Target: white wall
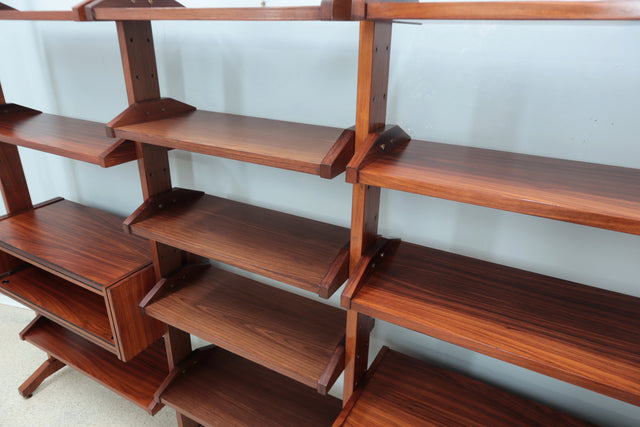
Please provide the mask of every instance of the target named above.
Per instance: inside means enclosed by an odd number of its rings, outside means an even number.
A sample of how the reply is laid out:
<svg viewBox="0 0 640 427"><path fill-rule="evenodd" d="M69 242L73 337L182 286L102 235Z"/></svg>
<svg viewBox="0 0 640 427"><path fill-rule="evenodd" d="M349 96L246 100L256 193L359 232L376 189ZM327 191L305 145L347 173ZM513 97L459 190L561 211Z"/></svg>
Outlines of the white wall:
<svg viewBox="0 0 640 427"><path fill-rule="evenodd" d="M415 138L640 168L640 49L640 27L638 23L425 22L423 26L394 25L389 97L388 122L399 124ZM352 126L355 117L358 29L357 23L265 23L163 22L153 23L162 95L173 97L204 109L342 127ZM638 296L640 237L408 194L383 190L380 223L381 234ZM7 100L49 112L106 122L127 106L114 23L46 23L0 22L0 78ZM171 153L173 184L346 226L350 217L351 189L342 176L330 181L299 173L176 151ZM380 321L373 334L375 352L383 343L426 360L433 360L605 425L631 426L640 423L638 408ZM34 203L57 195L127 216L142 200L135 163L105 169L21 148Z"/></svg>

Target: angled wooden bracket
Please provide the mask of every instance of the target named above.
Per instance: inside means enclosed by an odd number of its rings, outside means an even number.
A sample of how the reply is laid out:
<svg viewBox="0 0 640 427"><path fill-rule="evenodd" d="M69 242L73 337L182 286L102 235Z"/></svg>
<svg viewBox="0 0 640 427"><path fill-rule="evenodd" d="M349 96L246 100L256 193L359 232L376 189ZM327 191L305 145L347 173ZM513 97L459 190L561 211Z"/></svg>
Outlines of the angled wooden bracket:
<svg viewBox="0 0 640 427"><path fill-rule="evenodd" d="M376 266L381 264L384 258L389 252L394 250L400 244L400 239L393 239L379 238L362 257L360 261L351 275L347 284L341 296L341 306L351 310L351 300L357 293L364 284Z"/></svg>
<svg viewBox="0 0 640 427"><path fill-rule="evenodd" d="M170 191L155 195L144 201L142 205L123 222L125 232L132 234L131 226L136 223L150 217L169 206L176 204L185 204L196 200L203 196L205 192L186 189L175 188Z"/></svg>
<svg viewBox="0 0 640 427"><path fill-rule="evenodd" d="M335 177L344 171L351 158L353 157L355 148L355 130L352 126L352 128L344 130L337 140L323 159L320 166L320 175L322 178L331 179Z"/></svg>
<svg viewBox="0 0 640 427"><path fill-rule="evenodd" d="M216 345L208 345L192 351L188 357L174 367L155 393L154 396L156 402L161 403L162 395L168 387L174 380L174 379L180 375L184 375L189 369L197 364L202 358L206 356L208 352L215 349Z"/></svg>
<svg viewBox="0 0 640 427"><path fill-rule="evenodd" d="M107 136L116 137L115 129L119 127L134 124L154 121L174 116L179 114L197 110L194 107L171 98L161 98L152 100L134 103L107 124Z"/></svg>
<svg viewBox="0 0 640 427"><path fill-rule="evenodd" d="M41 385L44 380L59 370L66 366L64 363L50 355L49 358L25 381L19 388L20 395L25 398L30 398L35 390Z"/></svg>
<svg viewBox="0 0 640 427"><path fill-rule="evenodd" d="M129 0L92 0L78 6L78 8L82 7L84 10L84 15L87 20L95 20L96 18L94 9L103 8L151 8L174 7L185 7L177 1L173 0L156 0L150 1L146 0L137 2ZM74 14L76 10L74 6Z"/></svg>
<svg viewBox="0 0 640 427"><path fill-rule="evenodd" d="M405 146L411 139L409 135L402 130L399 126L393 125L388 125L377 131L369 134L362 149L357 152L346 167L346 181L354 184L358 182L358 174L359 170L379 157L383 155Z"/></svg>
<svg viewBox="0 0 640 427"><path fill-rule="evenodd" d="M0 10L16 10L16 9L3 3L0 3Z"/></svg>
<svg viewBox="0 0 640 427"><path fill-rule="evenodd" d="M328 298L347 280L349 273L350 252L349 249L350 245L348 242L339 252L330 267L319 286L318 295L322 298Z"/></svg>
<svg viewBox="0 0 640 427"><path fill-rule="evenodd" d="M163 298L169 294L178 290L184 286L187 280L202 273L211 267L207 261L199 264L188 265L169 277L160 279L139 304L144 314L146 307Z"/></svg>
<svg viewBox="0 0 640 427"><path fill-rule="evenodd" d="M24 114L26 116L41 114L41 111L40 111L16 104L12 103L7 103L9 104L4 104L0 105L0 121L4 115L20 114Z"/></svg>
<svg viewBox="0 0 640 427"><path fill-rule="evenodd" d="M343 338L337 346L336 346L327 366L323 372L318 382L318 386L317 390L319 394L326 395L342 372L344 371L345 361L345 338Z"/></svg>

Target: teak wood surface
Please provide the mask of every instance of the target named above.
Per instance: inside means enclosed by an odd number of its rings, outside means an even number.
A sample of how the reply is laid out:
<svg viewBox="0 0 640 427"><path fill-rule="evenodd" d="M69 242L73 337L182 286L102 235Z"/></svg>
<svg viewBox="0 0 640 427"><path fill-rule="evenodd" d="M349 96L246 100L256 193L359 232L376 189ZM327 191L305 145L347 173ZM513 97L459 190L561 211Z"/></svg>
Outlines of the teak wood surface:
<svg viewBox="0 0 640 427"><path fill-rule="evenodd" d="M148 244L145 240L122 233L121 229L122 218L112 214L65 200L57 202L12 216L0 221L0 248L19 258L62 277L97 293L104 293L104 288L117 282L148 265L151 260Z"/></svg>
<svg viewBox="0 0 640 427"><path fill-rule="evenodd" d="M348 258L339 256L349 239L349 229L213 196L204 195L188 203L163 204L160 210L152 201L144 205L126 221L132 233L144 237L265 276L307 290L318 293L321 287L333 283L343 284L347 277L347 269L332 269L337 258L342 263L348 263ZM179 193L191 191L178 189L173 192L179 197ZM327 277L329 271L339 276ZM156 210L152 215L144 211ZM142 216L141 220L136 220L136 216Z"/></svg>
<svg viewBox="0 0 640 427"><path fill-rule="evenodd" d="M408 243L396 243L396 248L386 248L383 262L376 262L362 286L350 299L351 309L488 355L636 405L640 405L640 298L583 285Z"/></svg>
<svg viewBox="0 0 640 427"><path fill-rule="evenodd" d="M467 203L635 234L640 234L640 172L635 169L521 154L487 149L419 141L414 140L390 153L382 153L373 161L358 171L358 182L366 184Z"/></svg>
<svg viewBox="0 0 640 427"><path fill-rule="evenodd" d="M211 267L190 274L179 272L171 285L177 289L162 298L145 307L145 313L155 318L192 334L316 389L322 387L325 394L332 384L319 384L323 373L327 368L333 354L344 339L346 316L345 311L215 268ZM343 360L339 368L341 372L344 364Z"/></svg>
<svg viewBox="0 0 640 427"><path fill-rule="evenodd" d="M56 276L34 267L26 267L0 279L0 292L14 299L55 322L72 330L78 334L113 353L117 353L113 335L109 322L104 297L91 292Z"/></svg>
<svg viewBox="0 0 640 427"><path fill-rule="evenodd" d="M261 366L219 348L199 349L194 356L198 362L182 368L161 396L161 401L204 426L232 425L237 426L330 426L340 411L340 401L332 396L322 396L312 389Z"/></svg>
<svg viewBox="0 0 640 427"><path fill-rule="evenodd" d="M366 13L366 18L370 20L417 19L452 20L640 20L640 1L634 0L574 1L562 1L506 1L450 2L428 2L420 3L416 1L399 3L393 2L367 2Z"/></svg>
<svg viewBox="0 0 640 427"><path fill-rule="evenodd" d="M70 158L107 167L124 163L137 159L134 145L131 141L109 138L104 134L104 125L100 123L43 113L23 112L13 112L3 113L3 107L0 105L0 141Z"/></svg>
<svg viewBox="0 0 640 427"><path fill-rule="evenodd" d="M334 145L341 144L343 138L349 139L352 133L343 134L343 129L228 114L203 111L193 111L158 120L121 126L113 129L117 137L178 149L313 174L320 175L324 159ZM349 157L353 154L353 145L343 145ZM344 170L345 164L341 170L337 170L331 178Z"/></svg>
<svg viewBox="0 0 640 427"><path fill-rule="evenodd" d="M395 351L383 347L368 373L366 386L357 393L347 405L336 421L333 427L344 426L379 427L396 426L490 426L495 427L532 426L586 426L590 424L537 403L509 393L505 391L447 370L433 366Z"/></svg>
<svg viewBox="0 0 640 427"><path fill-rule="evenodd" d="M76 335L72 332L46 319L41 317L21 334L22 338L66 364L76 369L152 414L156 413L161 407L154 399L154 393L168 374L167 363L163 344L161 340L157 342L131 361L127 363L122 362L112 354L103 349L96 346Z"/></svg>

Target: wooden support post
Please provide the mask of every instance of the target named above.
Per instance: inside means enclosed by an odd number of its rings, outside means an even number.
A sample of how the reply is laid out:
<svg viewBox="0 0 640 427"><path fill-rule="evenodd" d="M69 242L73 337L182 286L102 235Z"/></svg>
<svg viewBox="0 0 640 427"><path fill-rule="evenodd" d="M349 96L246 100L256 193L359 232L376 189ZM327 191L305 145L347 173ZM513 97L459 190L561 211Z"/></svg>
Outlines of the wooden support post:
<svg viewBox="0 0 640 427"><path fill-rule="evenodd" d="M25 398L30 398L32 394L44 380L65 366L65 364L49 354L49 358L19 387L19 394Z"/></svg>
<svg viewBox="0 0 640 427"><path fill-rule="evenodd" d="M379 22L363 21L360 25L360 33L355 152L365 149L365 143L370 134L385 125L392 23L388 22ZM354 184L352 203L351 245L350 266L353 271L364 253L375 241L377 235L380 188L358 184ZM343 402L347 402L366 371L368 362L368 343L372 320L366 316L349 310L347 320L346 358Z"/></svg>

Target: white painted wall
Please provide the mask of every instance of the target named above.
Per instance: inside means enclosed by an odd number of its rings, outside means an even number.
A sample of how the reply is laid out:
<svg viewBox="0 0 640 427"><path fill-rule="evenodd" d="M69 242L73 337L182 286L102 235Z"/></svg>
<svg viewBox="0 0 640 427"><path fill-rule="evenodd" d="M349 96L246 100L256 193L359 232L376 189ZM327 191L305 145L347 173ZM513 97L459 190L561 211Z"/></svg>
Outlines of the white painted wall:
<svg viewBox="0 0 640 427"><path fill-rule="evenodd" d="M389 97L388 122L399 124L415 138L640 168L640 49L640 23L430 22L423 25L394 25ZM355 119L358 23L291 23L157 22L154 31L162 93L204 109L342 127L352 126ZM640 237L391 191L383 190L380 223L381 234L638 296ZM127 104L114 23L30 23L0 22L0 78L7 100L52 113L105 122L125 108ZM183 152L171 153L173 184L346 226L350 220L351 189L342 175L331 182L308 175ZM640 408L381 322L376 323L372 353L384 344L418 357L440 363L605 425L628 426L640 424ZM34 202L59 196L128 216L142 200L135 163L105 169L21 148L23 160ZM72 5L74 1L46 1L47 8ZM22 8L46 2L12 2Z"/></svg>

